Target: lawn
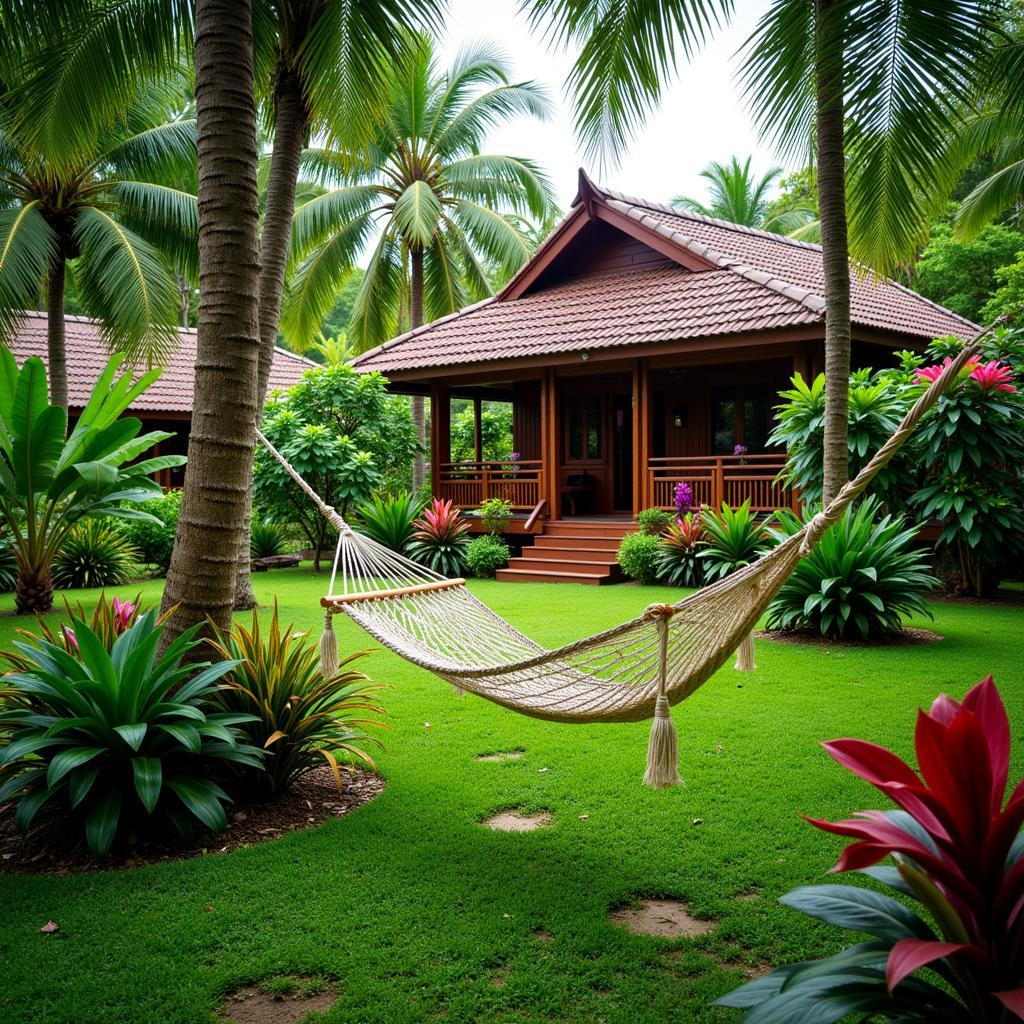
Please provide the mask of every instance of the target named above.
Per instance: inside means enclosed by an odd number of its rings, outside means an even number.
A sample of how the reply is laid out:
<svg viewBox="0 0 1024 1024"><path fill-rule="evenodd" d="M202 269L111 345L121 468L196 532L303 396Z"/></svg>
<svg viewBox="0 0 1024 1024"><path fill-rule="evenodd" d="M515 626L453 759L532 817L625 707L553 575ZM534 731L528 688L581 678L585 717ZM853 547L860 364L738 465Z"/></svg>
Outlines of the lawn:
<svg viewBox="0 0 1024 1024"><path fill-rule="evenodd" d="M914 712L942 690L958 696L979 677L994 671L1019 736L1024 729L1024 609L936 604L932 626L946 638L930 647L843 649L758 643L758 672L743 676L726 667L676 713L685 787L654 793L642 785L648 726L569 726L533 721L472 698L457 699L446 684L380 650L364 663L386 691L392 727L379 763L389 785L376 801L343 820L232 854L146 868L54 878L0 875L5 920L0 935L0 1019L9 1022L211 1022L226 991L280 975L317 975L335 980L339 999L322 1020L338 1022L729 1021L733 1014L706 1005L760 965L831 952L842 936L774 903L794 885L821 879L841 845L799 820L798 811L833 817L883 802L871 789L833 764L815 741L840 735L859 735L911 755ZM661 588L476 583L471 585L485 601L527 633L550 646L610 625L673 593ZM687 901L693 913L719 922L713 931L696 939L671 941L632 935L607 922L608 909L638 895L670 895ZM316 629L322 580L291 570L257 577L259 599L279 598L283 619ZM496 809L515 805L552 812L554 826L527 834L494 833L477 823ZM349 621L335 620L342 651L373 646ZM481 764L475 755L516 748L526 750L520 760ZM6 645L23 619L0 619L0 645ZM50 918L61 927L52 937L38 931ZM1015 746L1015 778L1023 768L1020 743Z"/></svg>

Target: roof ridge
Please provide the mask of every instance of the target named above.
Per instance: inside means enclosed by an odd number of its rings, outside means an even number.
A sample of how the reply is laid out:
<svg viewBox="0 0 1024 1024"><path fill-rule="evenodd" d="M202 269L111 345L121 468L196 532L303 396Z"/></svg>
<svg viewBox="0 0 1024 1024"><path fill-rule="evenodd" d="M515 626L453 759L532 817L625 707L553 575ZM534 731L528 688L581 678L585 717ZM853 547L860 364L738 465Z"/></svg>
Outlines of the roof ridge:
<svg viewBox="0 0 1024 1024"><path fill-rule="evenodd" d="M822 250L820 244L796 239L774 232L748 226L692 211L682 210L669 204L661 203L632 196L601 186L594 186L605 196L659 212L667 213L682 219L688 219L716 226L739 233L751 235L820 253Z"/></svg>
<svg viewBox="0 0 1024 1024"><path fill-rule="evenodd" d="M809 310L819 317L824 317L825 299L808 289L791 283L780 277L751 267L732 257L726 255L684 234L639 213L644 207L639 207L627 200L611 198L607 201L620 212L655 232L681 245L690 252L740 276L779 294Z"/></svg>
<svg viewBox="0 0 1024 1024"><path fill-rule="evenodd" d="M426 331L440 325L459 318L496 301L496 296L492 295L439 318L425 323L416 328L394 337L362 353L354 359L352 365L357 366L364 360L377 355Z"/></svg>

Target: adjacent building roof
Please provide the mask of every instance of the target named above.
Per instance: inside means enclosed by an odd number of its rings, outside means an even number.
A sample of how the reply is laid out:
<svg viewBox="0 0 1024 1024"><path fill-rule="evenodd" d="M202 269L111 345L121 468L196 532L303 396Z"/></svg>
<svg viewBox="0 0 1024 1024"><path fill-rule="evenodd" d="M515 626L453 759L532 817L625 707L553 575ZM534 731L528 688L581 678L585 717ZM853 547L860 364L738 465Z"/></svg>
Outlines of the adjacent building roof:
<svg viewBox="0 0 1024 1024"><path fill-rule="evenodd" d="M178 345L169 359L160 378L136 399L131 410L155 415L162 413L191 413L196 349L196 330L180 327ZM74 409L83 407L96 381L109 359L109 353L101 338L97 322L82 316L65 316L69 406ZM7 344L19 365L33 355L47 360L47 316L45 312L26 311L24 319ZM271 390L288 388L297 383L305 371L315 365L310 360L276 347L269 383Z"/></svg>
<svg viewBox="0 0 1024 1024"><path fill-rule="evenodd" d="M431 370L497 360L550 356L582 350L594 350L823 324L825 309L821 247L635 198L595 185L581 172L580 189L569 215L499 295L403 335L363 355L356 363L359 369L395 373ZM978 329L969 321L894 282L851 269L853 324L920 342L950 334L969 336ZM600 219L650 244L669 259L656 266L603 271L560 280L542 272L571 241L581 218Z"/></svg>

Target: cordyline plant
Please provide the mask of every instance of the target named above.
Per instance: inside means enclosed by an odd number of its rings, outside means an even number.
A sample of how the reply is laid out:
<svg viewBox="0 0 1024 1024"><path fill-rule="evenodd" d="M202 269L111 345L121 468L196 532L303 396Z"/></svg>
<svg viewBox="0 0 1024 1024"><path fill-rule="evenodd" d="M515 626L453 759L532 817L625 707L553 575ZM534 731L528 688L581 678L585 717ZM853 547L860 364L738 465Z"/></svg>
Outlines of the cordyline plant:
<svg viewBox="0 0 1024 1024"><path fill-rule="evenodd" d="M45 366L40 358L27 358L20 372L10 351L0 348L0 515L19 569L15 601L18 612L46 612L53 604L52 566L55 556L77 523L92 517L107 516L153 520L152 516L130 506L163 493L149 474L185 463L185 456L169 455L134 461L172 433L156 431L139 436L141 421L121 415L160 375L159 369L146 373L133 383L131 372L116 377L123 357L114 355L100 376L70 436L66 437L67 411L48 402Z"/></svg>
<svg viewBox="0 0 1024 1024"><path fill-rule="evenodd" d="M904 1022L1004 1024L1024 1018L1024 779L1006 797L1011 741L1008 716L991 676L970 689L962 704L942 694L927 713L919 711L915 735L918 772L889 750L856 738L823 744L832 757L897 803L898 811L866 811L838 823L809 819L816 827L855 840L843 853L833 871L859 871L896 891L902 899L850 885L822 885L797 888L779 902L834 925L868 934L868 939L824 960L785 966L726 995L718 1004L746 1009L745 1024L800 1021L830 1024L848 1016ZM879 866L889 856L895 866Z"/></svg>

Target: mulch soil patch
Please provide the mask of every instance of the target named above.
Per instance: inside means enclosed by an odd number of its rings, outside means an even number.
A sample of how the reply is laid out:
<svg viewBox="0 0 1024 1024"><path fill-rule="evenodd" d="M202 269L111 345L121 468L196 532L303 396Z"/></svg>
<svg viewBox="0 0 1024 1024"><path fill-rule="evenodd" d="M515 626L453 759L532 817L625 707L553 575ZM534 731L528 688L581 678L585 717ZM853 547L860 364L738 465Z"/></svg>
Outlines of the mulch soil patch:
<svg viewBox="0 0 1024 1024"><path fill-rule="evenodd" d="M768 630L756 632L754 637L775 642L816 646L828 648L872 648L890 646L916 646L934 643L945 639L942 635L930 630L913 627L907 627L871 640L850 639L838 640L823 637L819 633L805 630Z"/></svg>
<svg viewBox="0 0 1024 1024"><path fill-rule="evenodd" d="M99 861L88 852L80 822L71 823L65 815L54 813L45 818L41 816L24 837L15 829L12 804L0 809L0 874L17 872L52 875L140 866L174 860L184 860L207 854L221 854L280 837L292 831L316 827L330 819L340 818L373 799L384 789L384 779L362 768L343 773L344 791L338 792L331 770L325 765L302 776L286 794L268 801L236 802L228 807L228 828L220 834L199 828L190 843L141 839L129 849L118 850Z"/></svg>

